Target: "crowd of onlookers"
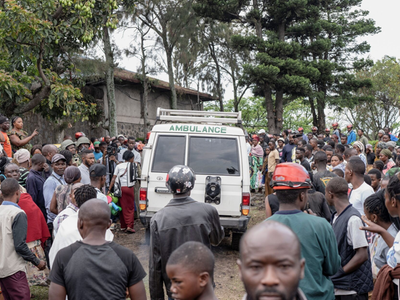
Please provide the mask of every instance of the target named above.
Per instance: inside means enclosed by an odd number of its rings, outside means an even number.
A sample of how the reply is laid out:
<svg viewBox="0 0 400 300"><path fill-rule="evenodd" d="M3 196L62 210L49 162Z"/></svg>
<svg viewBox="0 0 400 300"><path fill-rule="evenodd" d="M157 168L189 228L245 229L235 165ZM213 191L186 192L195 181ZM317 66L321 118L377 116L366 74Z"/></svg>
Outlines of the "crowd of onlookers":
<svg viewBox="0 0 400 300"><path fill-rule="evenodd" d="M263 129L249 139L248 150L252 188L254 192L265 190L265 203L266 217L283 223L291 227L300 240L302 253L306 261L304 278L299 285L308 299L368 299L368 293L373 292L372 299L398 299L398 280L392 285L390 279L398 279L397 263L400 224L397 211L398 204L397 199L400 189L400 141L386 128L380 130L376 141L372 145L361 128L355 132L351 123L347 127L347 135L338 132L338 123L333 123L332 129L326 129L324 134L318 133L316 126L306 135L302 127L294 132L285 131L280 135L268 135ZM294 166L300 166L299 174L306 174L309 179L302 179L293 175L296 169ZM307 181L307 186L294 188L296 181ZM310 215L329 221L318 224ZM292 182L282 188L282 182L288 182L291 175ZM286 162L291 165L290 172L286 171ZM307 214L297 214L301 211Z"/></svg>
<svg viewBox="0 0 400 300"><path fill-rule="evenodd" d="M240 277L247 292L243 299L369 299L398 299L400 243L400 153L397 138L386 128L378 133L379 141L371 145L361 129L355 133L349 124L347 135L342 134L335 123L321 135L315 127L306 135L301 127L295 132L284 131L281 135L268 135L263 129L249 139L248 151L252 192L265 190L266 221L251 228L242 238L238 262ZM115 228L126 234L134 234L134 219L138 216L142 142L122 135L115 137L88 138L81 132L65 137L61 144L30 145L30 141L38 132L29 135L23 131L22 118L0 117L0 192L0 295L7 299L31 299L30 285L49 285L49 299L122 299L129 295L133 299L146 299L144 280L146 273L138 259L132 251L113 242ZM165 292L169 299L216 299L214 291L214 259L210 246L219 244L225 235L217 210L211 205L195 201L189 196L197 178L188 166L175 166L168 173L166 183L173 199L150 220L149 288L151 299L164 299Z"/></svg>

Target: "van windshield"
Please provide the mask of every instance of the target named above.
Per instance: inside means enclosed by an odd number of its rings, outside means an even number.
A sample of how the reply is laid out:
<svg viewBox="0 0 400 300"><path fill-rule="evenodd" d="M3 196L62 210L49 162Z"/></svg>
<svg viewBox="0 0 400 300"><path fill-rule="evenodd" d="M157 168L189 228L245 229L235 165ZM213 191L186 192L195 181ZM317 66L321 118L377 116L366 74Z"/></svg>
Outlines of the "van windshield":
<svg viewBox="0 0 400 300"><path fill-rule="evenodd" d="M237 138L221 138L199 137L190 137L189 144L189 149L188 166L194 170L195 174L210 175L232 175L237 176L240 174L239 157Z"/></svg>
<svg viewBox="0 0 400 300"><path fill-rule="evenodd" d="M152 168L152 172L168 173L170 169L176 165L184 165L185 160L186 136L178 136L162 135L158 137L153 162Z"/></svg>

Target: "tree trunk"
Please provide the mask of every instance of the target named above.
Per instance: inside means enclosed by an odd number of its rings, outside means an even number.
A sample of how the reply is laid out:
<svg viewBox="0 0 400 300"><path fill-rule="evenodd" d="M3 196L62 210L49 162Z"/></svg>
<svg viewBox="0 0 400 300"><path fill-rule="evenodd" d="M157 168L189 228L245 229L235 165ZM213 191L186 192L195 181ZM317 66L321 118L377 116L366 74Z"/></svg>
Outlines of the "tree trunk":
<svg viewBox="0 0 400 300"><path fill-rule="evenodd" d="M143 80L142 78L143 90L143 95L141 103L141 116L143 119L144 124L143 126L144 138L146 138L148 130L148 83L146 71L146 56L144 42L144 36L145 35L141 34L141 47L142 57L141 62L142 66L142 74Z"/></svg>
<svg viewBox="0 0 400 300"><path fill-rule="evenodd" d="M164 43L164 47L166 51L167 59L167 64L169 80L169 85L171 93L171 109L177 109L177 97L174 80L173 64L172 57L172 52L173 52L168 45L169 44Z"/></svg>
<svg viewBox="0 0 400 300"><path fill-rule="evenodd" d="M280 90L276 92L276 98L275 105L276 109L275 114L276 118L275 119L275 131L270 131L272 130L268 131L273 134L277 133L278 134L282 131L283 127L283 92L284 91Z"/></svg>
<svg viewBox="0 0 400 300"><path fill-rule="evenodd" d="M324 113L325 105L325 93L324 91L324 96L320 97L317 97L317 102L318 120L318 124L317 126L320 132L323 132L325 129L326 128L325 123L325 111Z"/></svg>
<svg viewBox="0 0 400 300"><path fill-rule="evenodd" d="M258 38L262 39L262 29L261 22L259 16L253 21L255 22L256 34ZM259 12L259 7L258 0L253 0L253 6L256 11Z"/></svg>
<svg viewBox="0 0 400 300"><path fill-rule="evenodd" d="M116 136L117 134L116 106L115 94L114 77L114 59L113 54L108 27L104 26L103 29L103 39L104 49L106 61L106 85L108 102L109 118L109 132L110 136Z"/></svg>
<svg viewBox="0 0 400 300"><path fill-rule="evenodd" d="M220 67L215 50L213 42L212 41L209 45L210 53L212 58L214 62L216 67L217 83L217 91L218 99L220 107L220 111L224 111L222 94L221 87L221 72Z"/></svg>
<svg viewBox="0 0 400 300"><path fill-rule="evenodd" d="M272 96L272 92L270 86L267 84L266 83L264 87L265 105L267 113L268 127L268 132L276 132L275 115L275 111Z"/></svg>
<svg viewBox="0 0 400 300"><path fill-rule="evenodd" d="M318 133L323 131L318 127L318 119L315 106L314 101L314 99L310 98L309 99L311 111L313 118L313 126L316 126L318 129Z"/></svg>

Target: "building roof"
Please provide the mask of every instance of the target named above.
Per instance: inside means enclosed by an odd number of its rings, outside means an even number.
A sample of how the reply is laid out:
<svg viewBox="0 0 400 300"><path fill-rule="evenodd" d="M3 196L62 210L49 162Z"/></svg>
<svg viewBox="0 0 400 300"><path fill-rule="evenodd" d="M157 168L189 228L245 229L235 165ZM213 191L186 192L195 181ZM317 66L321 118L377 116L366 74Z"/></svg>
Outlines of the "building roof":
<svg viewBox="0 0 400 300"><path fill-rule="evenodd" d="M115 79L117 79L134 83L140 84L141 82L137 73L130 71L117 68L119 69L115 69L114 74ZM187 94L197 96L198 94L202 101L212 101L217 100L213 96L207 93L200 92L196 90L191 89L182 87L176 84L175 87L177 94ZM170 91L169 83L158 79L154 78L148 76L149 82L153 87L160 89L166 90Z"/></svg>

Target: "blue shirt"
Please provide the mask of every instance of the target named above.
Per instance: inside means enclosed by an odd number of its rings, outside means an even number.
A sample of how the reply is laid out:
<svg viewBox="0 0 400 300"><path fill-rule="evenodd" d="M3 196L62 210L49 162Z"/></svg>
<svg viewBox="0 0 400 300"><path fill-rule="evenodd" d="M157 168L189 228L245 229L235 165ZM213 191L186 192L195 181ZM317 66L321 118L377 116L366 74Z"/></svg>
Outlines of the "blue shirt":
<svg viewBox="0 0 400 300"><path fill-rule="evenodd" d="M58 175L53 171L51 175L47 179L44 184L43 188L43 192L45 203L46 210L47 214L47 223L53 223L54 219L55 219L56 215L51 212L50 211L50 204L55 190L58 185L65 185L66 183L63 176Z"/></svg>
<svg viewBox="0 0 400 300"><path fill-rule="evenodd" d="M45 202L43 194L43 187L45 180L42 176L42 172L34 171L35 170L30 170L26 180L26 188L27 192L31 195L32 199L43 213L45 219L47 220L47 214Z"/></svg>
<svg viewBox="0 0 400 300"><path fill-rule="evenodd" d="M306 134L303 134L302 139L306 141L308 143L309 142L308 138Z"/></svg>
<svg viewBox="0 0 400 300"><path fill-rule="evenodd" d="M103 153L101 152L97 153L96 151L92 152L94 153L95 160L97 161L103 157Z"/></svg>
<svg viewBox="0 0 400 300"><path fill-rule="evenodd" d="M292 150L297 146L294 144L288 144L284 146L282 152L281 162L292 162Z"/></svg>
<svg viewBox="0 0 400 300"><path fill-rule="evenodd" d="M355 141L356 141L356 135L354 131L352 130L349 134L348 132L347 143L349 145Z"/></svg>
<svg viewBox="0 0 400 300"><path fill-rule="evenodd" d="M397 139L393 134L390 134L390 138L392 142L393 141L397 142L398 141L398 137Z"/></svg>
<svg viewBox="0 0 400 300"><path fill-rule="evenodd" d="M9 205L16 206L14 207L20 208L19 205L13 202L9 201L3 201L2 205Z"/></svg>

